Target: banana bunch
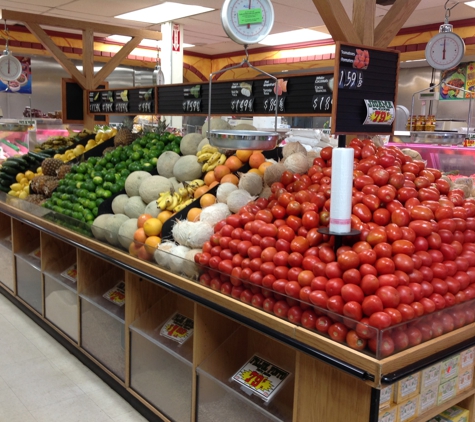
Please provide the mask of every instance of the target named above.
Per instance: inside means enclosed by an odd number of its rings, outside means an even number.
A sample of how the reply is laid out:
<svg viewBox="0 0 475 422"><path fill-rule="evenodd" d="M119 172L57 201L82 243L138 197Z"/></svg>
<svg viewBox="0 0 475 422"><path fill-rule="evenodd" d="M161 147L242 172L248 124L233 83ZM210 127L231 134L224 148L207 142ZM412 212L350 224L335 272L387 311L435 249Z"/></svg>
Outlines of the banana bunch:
<svg viewBox="0 0 475 422"><path fill-rule="evenodd" d="M212 146L207 144L196 154L198 159L198 163L204 163L202 167L202 172L207 172L213 170L219 165L225 164L227 158L226 155L219 152L218 148Z"/></svg>
<svg viewBox="0 0 475 422"><path fill-rule="evenodd" d="M194 191L205 184L203 180L199 179L196 179L186 184L177 191L172 191L162 192L157 200L157 205L162 211L166 210L174 212L179 212L194 201Z"/></svg>

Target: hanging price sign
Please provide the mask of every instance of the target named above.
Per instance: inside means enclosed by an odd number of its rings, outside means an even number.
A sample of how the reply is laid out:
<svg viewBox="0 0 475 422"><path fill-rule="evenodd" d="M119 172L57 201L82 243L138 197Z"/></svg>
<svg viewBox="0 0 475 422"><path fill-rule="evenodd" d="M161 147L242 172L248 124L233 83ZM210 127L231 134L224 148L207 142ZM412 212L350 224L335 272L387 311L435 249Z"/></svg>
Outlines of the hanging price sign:
<svg viewBox="0 0 475 422"><path fill-rule="evenodd" d="M254 394L262 399L266 402L270 400L283 384L285 380L289 377L290 373L263 359L256 355L254 355L251 359L234 374L232 380L240 384L244 391Z"/></svg>
<svg viewBox="0 0 475 422"><path fill-rule="evenodd" d="M367 115L363 125L375 124L382 125L391 125L395 118L395 109L393 101L368 100L364 100L367 110Z"/></svg>
<svg viewBox="0 0 475 422"><path fill-rule="evenodd" d="M160 335L182 344L192 336L194 327L193 320L187 317L182 315L177 312L163 325L160 331Z"/></svg>

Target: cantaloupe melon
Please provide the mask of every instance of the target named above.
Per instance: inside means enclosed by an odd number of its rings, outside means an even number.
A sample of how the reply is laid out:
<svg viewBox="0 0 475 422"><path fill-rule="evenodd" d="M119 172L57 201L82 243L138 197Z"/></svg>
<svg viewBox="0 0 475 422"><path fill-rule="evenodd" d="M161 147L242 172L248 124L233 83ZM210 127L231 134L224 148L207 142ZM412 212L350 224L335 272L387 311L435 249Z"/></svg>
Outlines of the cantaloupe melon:
<svg viewBox="0 0 475 422"><path fill-rule="evenodd" d="M124 214L124 207L129 198L127 194L120 194L114 198L111 205L113 213L116 214Z"/></svg>
<svg viewBox="0 0 475 422"><path fill-rule="evenodd" d="M149 214L153 217L156 218L161 211L161 210L158 206L156 200L152 201L146 206L146 207L144 211L145 214Z"/></svg>
<svg viewBox="0 0 475 422"><path fill-rule="evenodd" d="M257 129L256 127L251 124L243 123L241 123L233 127L234 130L251 131L256 131Z"/></svg>
<svg viewBox="0 0 475 422"><path fill-rule="evenodd" d="M180 144L180 150L183 155L194 155L196 154L198 150L198 146L203 139L204 135L197 133L191 133L186 135L181 139Z"/></svg>
<svg viewBox="0 0 475 422"><path fill-rule="evenodd" d="M224 120L219 117L212 117L210 123L210 129L213 130L226 130L231 129L231 127L228 122ZM207 137L208 127L208 122L205 122L202 127L202 134Z"/></svg>
<svg viewBox="0 0 475 422"><path fill-rule="evenodd" d="M151 177L151 174L145 171L135 171L130 174L127 178L125 184L125 189L128 196L130 197L139 195L139 188L142 181L146 178Z"/></svg>
<svg viewBox="0 0 475 422"><path fill-rule="evenodd" d="M208 138L204 138L198 145L197 150L200 151L203 147L204 146L208 144L209 144L209 142Z"/></svg>
<svg viewBox="0 0 475 422"><path fill-rule="evenodd" d="M142 200L140 196L136 195L138 196L134 196L130 197L124 207L124 214L130 218L137 218L142 214L144 213L146 205Z"/></svg>
<svg viewBox="0 0 475 422"><path fill-rule="evenodd" d="M118 240L120 244L124 249L128 250L131 242L133 241L135 231L137 230L137 218L131 218L121 223L123 224L119 227L118 234Z"/></svg>
<svg viewBox="0 0 475 422"><path fill-rule="evenodd" d="M180 182L193 180L202 176L202 165L197 161L197 157L194 155L187 155L180 158L175 164L173 168L173 176Z"/></svg>
<svg viewBox="0 0 475 422"><path fill-rule="evenodd" d="M171 187L171 184L168 178L158 175L147 178L145 178L140 185L139 190L139 195L144 203L147 204L154 200L158 199L160 193L170 191Z"/></svg>
<svg viewBox="0 0 475 422"><path fill-rule="evenodd" d="M175 164L180 157L180 155L172 151L164 151L160 156L157 161L157 165L156 166L158 174L164 177L168 178L173 177L173 168Z"/></svg>
<svg viewBox="0 0 475 422"><path fill-rule="evenodd" d="M91 228L94 237L98 240L105 241L105 231L108 223L108 219L114 215L112 214L102 214L95 218L95 219Z"/></svg>
<svg viewBox="0 0 475 422"><path fill-rule="evenodd" d="M130 218L126 215L122 214L114 214L107 220L107 224L105 228L105 240L112 245L117 246L119 245L118 237L118 233L120 226Z"/></svg>
<svg viewBox="0 0 475 422"><path fill-rule="evenodd" d="M177 192L179 189L184 187L183 183L179 182L175 177L171 177L168 179L173 189Z"/></svg>

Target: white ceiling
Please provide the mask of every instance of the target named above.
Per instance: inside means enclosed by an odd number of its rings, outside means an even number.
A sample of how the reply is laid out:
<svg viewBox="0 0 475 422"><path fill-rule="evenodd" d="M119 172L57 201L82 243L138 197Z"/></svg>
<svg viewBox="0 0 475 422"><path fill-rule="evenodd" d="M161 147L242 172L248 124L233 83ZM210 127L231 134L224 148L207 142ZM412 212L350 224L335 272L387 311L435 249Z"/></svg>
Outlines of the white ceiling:
<svg viewBox="0 0 475 422"><path fill-rule="evenodd" d="M0 8L37 14L75 19L87 21L154 30L160 30L160 26L114 18L117 15L162 3L167 0L11 0L0 0ZM220 21L220 9L224 0L173 0L185 4L196 4L217 9L214 11L175 21L184 25L184 42L196 45L186 50L204 54L213 55L242 50L241 46L229 40L223 30ZM305 28L326 29L321 28L324 24L312 0L272 0L275 12L275 21L272 33L277 33L297 29ZM443 22L445 14L444 5L447 0L422 0L414 13L403 26L410 27ZM450 21L471 18L475 18L475 9L467 6L460 2L451 12ZM376 25L381 19L390 7L377 6L376 19ZM349 16L351 16L353 0L341 0ZM455 0L449 0L449 6L455 4Z"/></svg>

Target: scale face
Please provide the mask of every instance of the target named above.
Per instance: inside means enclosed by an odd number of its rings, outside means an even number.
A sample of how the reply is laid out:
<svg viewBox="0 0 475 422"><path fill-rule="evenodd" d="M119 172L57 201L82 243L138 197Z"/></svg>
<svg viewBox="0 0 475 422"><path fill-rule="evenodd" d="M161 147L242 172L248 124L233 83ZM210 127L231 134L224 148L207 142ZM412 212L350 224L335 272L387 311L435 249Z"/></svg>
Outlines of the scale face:
<svg viewBox="0 0 475 422"><path fill-rule="evenodd" d="M426 60L430 66L437 70L445 70L450 69L458 65L461 61L465 53L465 44L462 38L452 32L441 32L433 37L427 44L425 51Z"/></svg>
<svg viewBox="0 0 475 422"><path fill-rule="evenodd" d="M0 79L8 81L13 81L19 78L22 72L22 67L20 61L9 53L0 56Z"/></svg>
<svg viewBox="0 0 475 422"><path fill-rule="evenodd" d="M225 0L221 12L221 17L222 25L227 35L235 42L239 44L246 45L254 44L259 42L269 35L274 23L274 12L272 4L270 0Z"/></svg>

